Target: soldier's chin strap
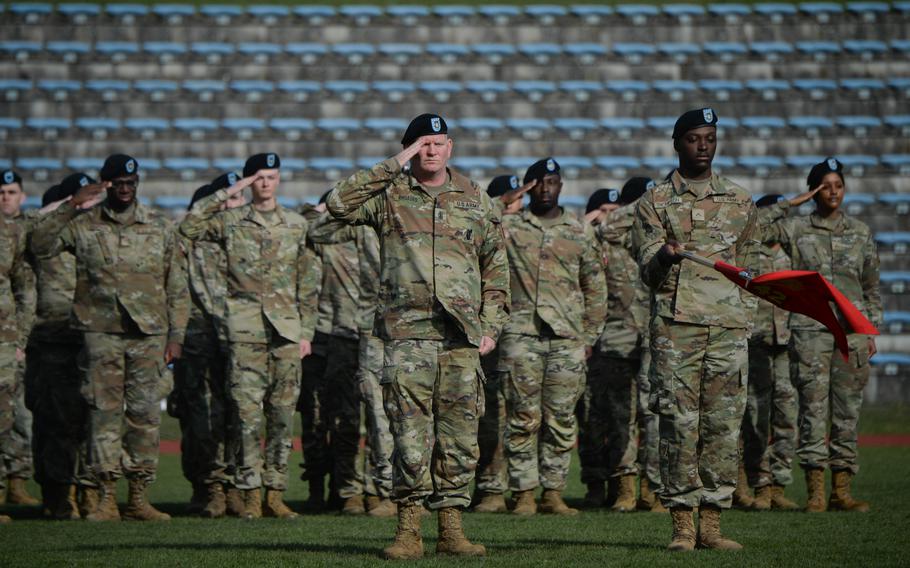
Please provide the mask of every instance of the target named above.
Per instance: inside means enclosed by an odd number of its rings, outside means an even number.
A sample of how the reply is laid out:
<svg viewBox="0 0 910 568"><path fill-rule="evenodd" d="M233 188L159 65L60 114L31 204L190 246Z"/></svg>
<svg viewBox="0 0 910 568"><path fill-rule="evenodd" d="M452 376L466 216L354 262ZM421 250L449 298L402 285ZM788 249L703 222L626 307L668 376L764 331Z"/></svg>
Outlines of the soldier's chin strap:
<svg viewBox="0 0 910 568"><path fill-rule="evenodd" d="M690 252L682 252L677 253L685 259L690 260L702 265L713 269L717 269L715 262ZM738 275L744 280L743 287L748 289L750 282L756 276L750 269L740 269Z"/></svg>

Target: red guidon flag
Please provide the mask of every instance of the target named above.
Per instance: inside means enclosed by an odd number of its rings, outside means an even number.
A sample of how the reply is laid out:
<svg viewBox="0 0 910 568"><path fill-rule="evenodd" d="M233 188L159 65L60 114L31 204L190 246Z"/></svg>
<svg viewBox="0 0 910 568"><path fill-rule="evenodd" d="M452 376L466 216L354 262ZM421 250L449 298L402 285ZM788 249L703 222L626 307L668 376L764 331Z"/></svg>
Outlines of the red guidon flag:
<svg viewBox="0 0 910 568"><path fill-rule="evenodd" d="M866 317L836 288L820 274L814 271L799 271L793 270L772 272L754 277L747 271L720 261L714 262L702 257L689 253L681 253L685 258L713 268L740 287L754 295L767 301L785 310L802 314L818 321L827 327L834 336L836 344L845 360L849 358L849 349L846 332L830 306L834 303L853 333L872 335L879 335L878 331Z"/></svg>

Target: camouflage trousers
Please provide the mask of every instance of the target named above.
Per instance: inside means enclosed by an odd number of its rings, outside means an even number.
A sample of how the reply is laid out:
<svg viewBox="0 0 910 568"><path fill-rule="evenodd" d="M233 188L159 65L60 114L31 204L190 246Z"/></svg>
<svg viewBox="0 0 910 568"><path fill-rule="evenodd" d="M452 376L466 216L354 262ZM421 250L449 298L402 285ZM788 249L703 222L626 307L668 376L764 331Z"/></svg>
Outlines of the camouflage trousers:
<svg viewBox="0 0 910 568"><path fill-rule="evenodd" d="M90 470L100 480L117 479L123 475L131 479L154 480L157 470L159 450L160 404L172 387L172 378L163 361L166 337L162 335L152 336L85 332L83 353L85 369L82 393L89 406L89 426Z"/></svg>
<svg viewBox="0 0 910 568"><path fill-rule="evenodd" d="M637 388L637 412L639 436L637 462L640 475L648 481L650 489L658 494L661 488L659 442L659 417L650 409L651 383L649 377L651 358L647 333L643 341L645 348L641 349L641 358L639 371L636 378Z"/></svg>
<svg viewBox="0 0 910 568"><path fill-rule="evenodd" d="M194 485L232 482L235 465L236 441L237 437L236 412L228 395L226 373L227 358L216 343L208 343L199 346L187 345L182 357L175 366L174 377L175 387L173 395L181 428L181 461L184 477Z"/></svg>
<svg viewBox="0 0 910 568"><path fill-rule="evenodd" d="M748 347L746 330L680 323L660 316L653 318L651 326L651 407L659 416L659 444L662 485L660 497L664 507L684 506L697 507L706 503L729 509L737 482L739 459L739 438L746 397Z"/></svg>
<svg viewBox="0 0 910 568"><path fill-rule="evenodd" d="M359 340L335 336L330 336L328 341L325 372L326 394L326 405L323 410L328 429L334 491L343 500L363 493L363 484L357 469L357 459L360 437L361 409L360 390L358 380L359 354Z"/></svg>
<svg viewBox="0 0 910 568"><path fill-rule="evenodd" d="M16 362L16 377L14 415L14 424L8 435L0 439L0 452L5 463L7 476L27 479L32 477L34 473L32 450L32 439L33 419L32 412L26 404L25 371L26 367L25 362Z"/></svg>
<svg viewBox="0 0 910 568"><path fill-rule="evenodd" d="M392 457L394 444L389 423L383 404L382 388L380 384L383 366L384 345L382 340L368 333L362 333L359 342L359 366L358 377L360 393L365 409L368 456L368 463L365 468L364 483L364 494L389 498L392 490Z"/></svg>
<svg viewBox="0 0 910 568"><path fill-rule="evenodd" d="M541 485L547 489L563 490L566 484L572 451L577 441L575 407L583 392L586 372L584 346L579 340L504 334L500 342L501 369L505 369L503 378L507 412L507 425L505 443L505 453L508 466L509 490L514 491L531 490Z"/></svg>
<svg viewBox="0 0 910 568"><path fill-rule="evenodd" d="M742 429L744 465L750 487L761 487L773 484L785 486L792 483L792 465L795 454L797 410L796 391L791 381L787 346L768 346L763 340L749 341L749 376L746 407Z"/></svg>
<svg viewBox="0 0 910 568"><path fill-rule="evenodd" d="M271 343L231 343L229 347L228 380L230 399L237 412L237 429L238 439L233 442L237 446L235 478L235 487L246 490L263 487L284 492L288 486L288 460L291 453L294 409L300 394L301 361L298 343L275 338ZM265 422L265 449L263 457L260 434Z"/></svg>
<svg viewBox="0 0 910 568"><path fill-rule="evenodd" d="M486 380L484 384L485 411L480 419L478 435L479 455L476 478L476 487L478 491L491 494L504 494L507 487L507 468L504 452L504 443L507 419L505 397L499 365L499 348L481 359L481 364Z"/></svg>
<svg viewBox="0 0 910 568"><path fill-rule="evenodd" d="M326 390L325 371L327 363L326 352L328 336L317 332L312 343L312 353L302 361L301 393L296 407L301 415L301 437L303 458L301 480L320 479L329 474L331 469L331 459L329 449L328 425L325 419Z"/></svg>
<svg viewBox="0 0 910 568"><path fill-rule="evenodd" d="M852 334L848 336L850 351L849 361L845 362L834 344L833 336L826 331L793 330L790 345L791 371L799 402L799 439L796 453L803 468L829 468L836 471L847 470L854 474L858 473L857 454L857 429L864 388L870 375L868 343L868 336ZM826 445L826 434L830 439Z"/></svg>
<svg viewBox="0 0 910 568"><path fill-rule="evenodd" d="M470 485L474 477L478 455L477 435L479 418L484 409L482 378L478 349L460 338L449 340L386 340L384 346L384 363L382 379L384 405L394 441L393 462L393 501L400 503L425 500L430 509L450 507L467 507L470 503Z"/></svg>
<svg viewBox="0 0 910 568"><path fill-rule="evenodd" d="M581 479L583 483L603 482L611 477L637 474L638 433L637 428L637 377L640 366L640 359L610 357L596 352L589 361L585 391L578 408L584 410L579 415L578 449L581 466Z"/></svg>
<svg viewBox="0 0 910 568"><path fill-rule="evenodd" d="M14 426L14 416L16 385L16 372L17 365L15 344L0 344L0 439L7 438ZM0 459L0 491L6 487L7 476L5 460Z"/></svg>
<svg viewBox="0 0 910 568"><path fill-rule="evenodd" d="M88 470L89 408L81 394L82 377L78 369L82 344L31 341L27 353L27 371L34 393L33 402L33 445L36 479L40 484L75 484L93 487L96 483Z"/></svg>

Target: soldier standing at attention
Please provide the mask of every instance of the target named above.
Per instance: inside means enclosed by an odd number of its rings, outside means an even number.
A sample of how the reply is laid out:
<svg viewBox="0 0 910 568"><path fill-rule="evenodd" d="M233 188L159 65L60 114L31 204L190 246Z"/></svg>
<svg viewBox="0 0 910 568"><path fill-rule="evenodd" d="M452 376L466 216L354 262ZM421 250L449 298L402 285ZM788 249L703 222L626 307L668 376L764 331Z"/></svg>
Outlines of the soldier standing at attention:
<svg viewBox="0 0 910 568"><path fill-rule="evenodd" d="M740 549L741 545L720 535L720 510L730 507L737 480L739 432L744 411L747 379L747 325L752 319L755 301L731 282L711 269L683 259L680 253L686 251L746 268L756 266L760 234L755 207L748 192L729 180L713 174L711 166L717 146L716 129L717 116L710 107L685 112L676 122L672 136L680 165L669 178L639 199L632 239L643 281L652 291L650 332L652 409L659 414L661 475L663 484L660 500L672 512L673 536L669 550L693 550L697 541L692 509L699 508L698 546L705 548Z"/></svg>
<svg viewBox="0 0 910 568"><path fill-rule="evenodd" d="M315 322L315 305L308 305L309 291L315 285L308 270L310 259L306 246L307 222L303 217L280 206L276 200L280 177L280 159L275 153L253 155L247 160L243 172L244 178L196 204L180 225L180 234L193 241L209 241L221 244L227 258L228 289L225 309L228 340L228 380L230 397L238 413L239 447L235 477L236 488L244 490L245 517L250 518L269 517L292 518L298 516L283 503L282 496L288 485L288 460L291 449L292 421L300 390L300 361L310 354ZM224 211L222 205L248 187L252 189L252 204ZM261 456L260 433L265 418L265 459ZM265 506L262 502L261 489L266 488Z"/></svg>
<svg viewBox="0 0 910 568"><path fill-rule="evenodd" d="M851 496L851 483L859 468L857 461L857 427L864 389L869 377L869 358L877 352L874 337L852 333L848 335L850 350L849 361L844 361L835 346L832 334L819 323L805 316L793 313L790 317L790 355L792 378L799 397L799 437L796 453L805 472L808 496L807 512L825 512L824 468L832 470L832 487L827 509L832 510L867 512L870 505ZM816 209L809 217L784 218L789 207L800 204L795 200L783 201L767 209L769 217L762 217L764 241L780 243L790 256L793 270L816 270L836 287L876 326L881 325L883 312L879 289L879 260L872 233L866 224L848 216L840 209L846 190L842 164L834 158L828 158L812 167L807 179L808 193L815 199Z"/></svg>
<svg viewBox="0 0 910 568"><path fill-rule="evenodd" d="M66 250L75 256L77 277L72 314L73 328L83 331L86 377L82 392L89 404L90 442L90 467L102 485L103 495L97 508L86 517L91 521L112 521L121 519L116 502L116 482L124 473L129 482L129 502L123 516L135 520L169 520L170 516L155 509L146 499L146 488L155 478L158 462L160 415L160 402L171 389L172 381L165 365L180 357L188 313L186 278L177 259L174 232L165 218L137 201L139 163L129 155L117 154L107 157L99 174L103 183L81 187L70 200L39 220L31 241L32 252L39 261L55 257ZM80 214L80 210L97 202L106 187L108 195L100 205Z"/></svg>
<svg viewBox="0 0 910 568"><path fill-rule="evenodd" d="M380 238L381 270L377 329L384 343L383 396L395 444L393 459L393 500L398 503L398 529L394 543L383 552L388 559L411 559L423 556L420 521L423 502L438 512L439 534L437 553L476 556L485 554L485 547L468 542L463 533L460 511L471 503L469 490L478 457L477 434L479 416L483 413L481 357L493 350L509 309L508 267L500 223L491 200L477 184L446 166L454 147L441 116L424 113L413 120L405 132L400 153L337 184L327 200L329 213L347 223L372 225Z"/></svg>
<svg viewBox="0 0 910 568"><path fill-rule="evenodd" d="M0 437L0 458L5 461L8 489L5 496L7 504L35 505L40 502L27 492L26 482L34 473L34 468L32 452L32 428L33 418L30 408L33 402L32 392L28 394L25 381L26 361L24 357L17 362L15 405L14 410L14 425L7 435ZM26 198L21 177L14 171L8 170L0 173L0 214L13 219L23 227L27 236L33 227L36 212L32 210L23 212L22 207ZM24 291L28 296L30 302L34 303L34 290ZM4 502L0 493L0 505Z"/></svg>
<svg viewBox="0 0 910 568"><path fill-rule="evenodd" d="M576 441L575 407L585 388L586 362L603 328L606 312L606 284L600 247L589 224L581 222L557 204L562 187L559 164L550 157L534 162L524 175L524 183L537 181L530 190L531 206L519 214L505 217L503 221L510 269L511 297L511 318L501 337L499 366L503 371L507 416L505 451L508 467L509 487L515 499L514 514L525 515L536 514L535 489L543 485L540 512L574 516L578 511L567 506L561 497L567 481L571 453Z"/></svg>

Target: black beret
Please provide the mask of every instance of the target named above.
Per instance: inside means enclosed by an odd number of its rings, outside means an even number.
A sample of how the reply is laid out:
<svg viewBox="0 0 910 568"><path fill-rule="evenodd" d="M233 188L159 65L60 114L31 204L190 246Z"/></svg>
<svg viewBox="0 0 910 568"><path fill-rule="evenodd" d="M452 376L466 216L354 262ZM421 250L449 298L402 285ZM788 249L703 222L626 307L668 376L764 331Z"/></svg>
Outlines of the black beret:
<svg viewBox="0 0 910 568"><path fill-rule="evenodd" d="M812 190L820 184L825 175L833 172L839 175L843 182L843 166L840 161L832 157L829 157L821 162L813 166L808 175L807 180L807 185Z"/></svg>
<svg viewBox="0 0 910 568"><path fill-rule="evenodd" d="M44 207L52 203L61 199L60 194L60 185L54 185L47 189L43 194L41 200L41 206Z"/></svg>
<svg viewBox="0 0 910 568"><path fill-rule="evenodd" d="M589 198L586 208L586 213L599 209L602 205L609 204L618 204L620 200L620 190L604 188L595 191Z"/></svg>
<svg viewBox="0 0 910 568"><path fill-rule="evenodd" d="M444 119L436 114L426 113L418 116L411 121L406 130L401 141L403 146L408 146L421 137L428 135L447 134L447 125Z"/></svg>
<svg viewBox="0 0 910 568"><path fill-rule="evenodd" d="M58 186L59 188L59 195L56 200L64 199L73 195L82 187L96 183L96 180L84 173L78 172L69 175L62 180Z"/></svg>
<svg viewBox="0 0 910 568"><path fill-rule="evenodd" d="M230 187L237 183L240 178L235 172L227 172L217 177L208 184L212 187L212 192Z"/></svg>
<svg viewBox="0 0 910 568"><path fill-rule="evenodd" d="M756 207L760 208L772 206L782 200L783 196L779 194L768 194L763 196L756 201Z"/></svg>
<svg viewBox="0 0 910 568"><path fill-rule="evenodd" d="M624 205L633 203L637 200L647 191L653 188L655 184L651 178L645 177L633 177L626 182L623 187L620 195L619 202Z"/></svg>
<svg viewBox="0 0 910 568"><path fill-rule="evenodd" d="M677 120L674 127L672 136L674 140L679 138L689 131L704 126L712 126L716 125L718 118L713 109L709 107L690 110L682 114Z"/></svg>
<svg viewBox="0 0 910 568"><path fill-rule="evenodd" d="M243 176L246 177L252 176L262 169L273 169L280 168L280 159L278 155L274 153L263 153L254 155L247 159L243 169Z"/></svg>
<svg viewBox="0 0 910 568"><path fill-rule="evenodd" d="M501 175L494 178L490 183L486 191L489 197L494 198L500 197L508 192L520 188L518 177L514 175Z"/></svg>
<svg viewBox="0 0 910 568"><path fill-rule="evenodd" d="M537 180L541 179L547 175L560 173L560 167L557 161L551 157L549 157L537 161L528 168L523 179L523 184L527 184L530 180Z"/></svg>
<svg viewBox="0 0 910 568"><path fill-rule="evenodd" d="M16 183L21 185L22 179L19 174L12 170L5 170L2 174L2 184L5 185Z"/></svg>
<svg viewBox="0 0 910 568"><path fill-rule="evenodd" d="M131 175L138 173L139 166L137 161L129 155L121 154L115 154L109 156L105 161L99 173L102 181L109 181L118 178Z"/></svg>
<svg viewBox="0 0 910 568"><path fill-rule="evenodd" d="M212 184L206 184L196 189L191 198L190 202L188 206L188 210L192 208L192 207L196 202L212 195L218 190L214 189Z"/></svg>

